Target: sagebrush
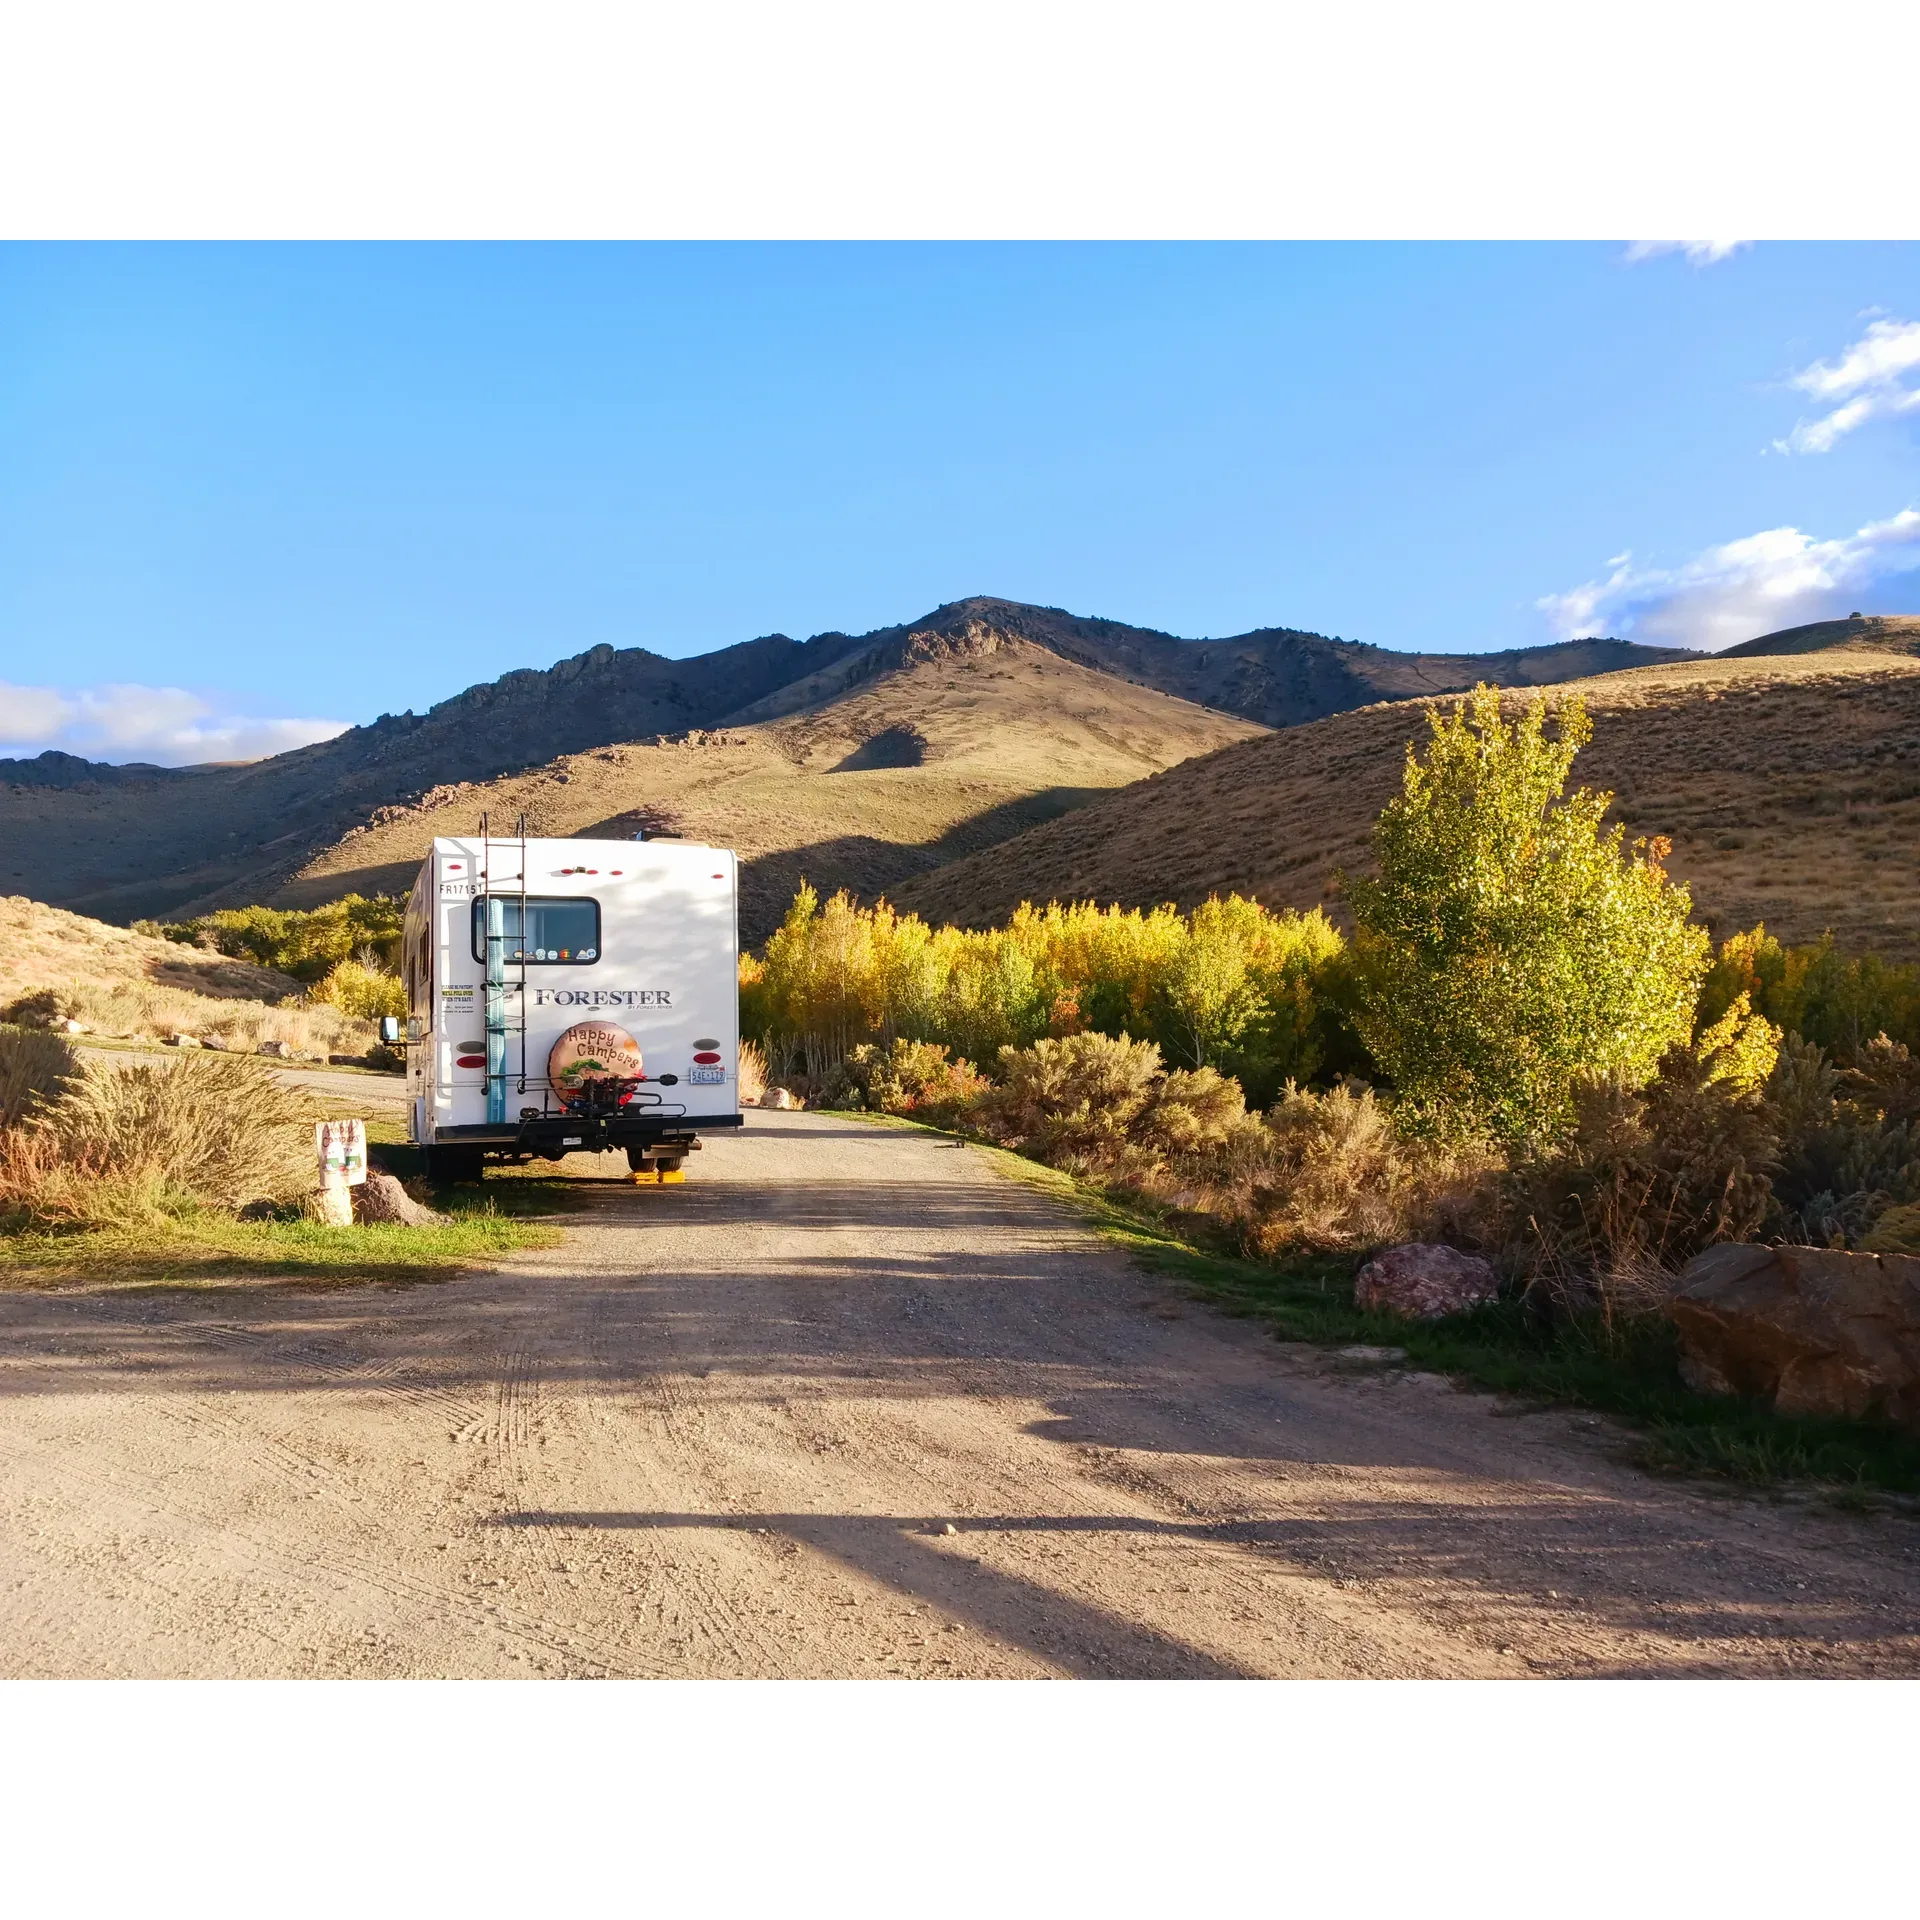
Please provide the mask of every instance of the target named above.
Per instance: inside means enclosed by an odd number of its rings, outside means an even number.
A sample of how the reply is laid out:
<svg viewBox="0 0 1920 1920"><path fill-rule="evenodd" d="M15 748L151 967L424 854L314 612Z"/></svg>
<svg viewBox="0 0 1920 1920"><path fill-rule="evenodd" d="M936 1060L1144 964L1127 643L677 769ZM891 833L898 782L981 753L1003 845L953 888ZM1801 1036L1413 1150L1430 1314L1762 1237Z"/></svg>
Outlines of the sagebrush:
<svg viewBox="0 0 1920 1920"><path fill-rule="evenodd" d="M237 1211L250 1206L298 1210L314 1183L312 1125L317 1111L308 1096L280 1082L261 1060L188 1054L174 1062L123 1067L90 1064L52 1099L0 1133L0 1212L18 1226L57 1228L133 1224L201 1207Z"/></svg>

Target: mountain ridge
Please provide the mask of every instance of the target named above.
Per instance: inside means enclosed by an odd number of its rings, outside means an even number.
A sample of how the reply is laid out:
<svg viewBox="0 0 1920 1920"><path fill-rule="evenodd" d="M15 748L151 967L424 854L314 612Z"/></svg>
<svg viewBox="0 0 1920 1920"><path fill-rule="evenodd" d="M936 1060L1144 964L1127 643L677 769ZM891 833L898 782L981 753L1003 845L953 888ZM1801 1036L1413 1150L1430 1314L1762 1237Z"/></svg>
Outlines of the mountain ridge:
<svg viewBox="0 0 1920 1920"><path fill-rule="evenodd" d="M1404 654L1285 627L1202 641L1023 603L978 595L862 636L831 630L801 642L776 633L683 660L602 644L542 669L524 668L466 688L420 713L387 714L337 737L250 764L165 769L103 768L91 763L0 762L0 884L105 918L129 918L267 897L384 808L412 805L428 792L527 773L571 753L797 718L858 697L863 687L943 661L985 660L1012 641L1082 670L1258 727L1290 726L1390 696L1458 690L1481 678L1526 686L1672 655L1609 640L1479 655Z"/></svg>

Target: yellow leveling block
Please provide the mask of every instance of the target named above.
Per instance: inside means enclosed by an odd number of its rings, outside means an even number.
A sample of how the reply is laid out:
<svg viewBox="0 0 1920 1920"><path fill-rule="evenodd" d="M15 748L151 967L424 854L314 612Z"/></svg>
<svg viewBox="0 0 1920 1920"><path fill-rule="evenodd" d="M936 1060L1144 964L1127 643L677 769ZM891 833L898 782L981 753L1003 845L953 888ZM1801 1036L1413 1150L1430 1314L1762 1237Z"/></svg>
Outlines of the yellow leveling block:
<svg viewBox="0 0 1920 1920"><path fill-rule="evenodd" d="M638 1186L658 1185L684 1183L686 1176L683 1168L659 1168L632 1172L629 1177L632 1183Z"/></svg>

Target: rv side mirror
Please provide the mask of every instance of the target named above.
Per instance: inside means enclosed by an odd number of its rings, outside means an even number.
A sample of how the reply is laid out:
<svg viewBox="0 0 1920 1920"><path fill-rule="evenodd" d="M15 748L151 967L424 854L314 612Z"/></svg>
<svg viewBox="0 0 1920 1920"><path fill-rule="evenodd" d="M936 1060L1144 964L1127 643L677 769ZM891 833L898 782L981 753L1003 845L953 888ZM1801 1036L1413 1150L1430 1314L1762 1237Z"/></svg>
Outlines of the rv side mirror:
<svg viewBox="0 0 1920 1920"><path fill-rule="evenodd" d="M403 1022L397 1016L382 1016L379 1022L379 1037L382 1044L388 1046L394 1046L402 1043L403 1031Z"/></svg>

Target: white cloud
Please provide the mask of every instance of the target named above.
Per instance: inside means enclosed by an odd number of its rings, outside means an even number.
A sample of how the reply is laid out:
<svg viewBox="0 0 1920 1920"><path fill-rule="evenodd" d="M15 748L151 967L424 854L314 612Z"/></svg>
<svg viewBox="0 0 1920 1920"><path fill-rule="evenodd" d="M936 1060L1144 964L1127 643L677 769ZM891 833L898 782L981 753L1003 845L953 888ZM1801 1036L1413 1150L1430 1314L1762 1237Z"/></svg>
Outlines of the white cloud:
<svg viewBox="0 0 1920 1920"><path fill-rule="evenodd" d="M1607 575L1537 602L1562 640L1605 634L1713 651L1783 628L1841 616L1859 607L1878 582L1920 566L1920 512L1910 508L1840 539L1817 540L1793 527L1774 528L1709 549L1675 569L1635 567L1630 554L1618 556Z"/></svg>
<svg viewBox="0 0 1920 1920"><path fill-rule="evenodd" d="M1782 453L1825 453L1845 434L1871 419L1920 412L1920 386L1903 386L1902 377L1920 369L1920 323L1886 317L1873 320L1861 337L1834 361L1816 362L1791 376L1791 384L1817 401L1843 403L1818 419L1798 422L1790 434L1772 444Z"/></svg>
<svg viewBox="0 0 1920 1920"><path fill-rule="evenodd" d="M351 723L321 719L247 717L221 711L210 700L181 689L114 684L71 690L0 683L0 757L29 757L49 748L109 762L143 761L174 766L206 761L255 759L333 737Z"/></svg>
<svg viewBox="0 0 1920 1920"><path fill-rule="evenodd" d="M1628 264L1638 264L1648 260L1676 253L1683 254L1694 266L1704 266L1721 262L1752 242L1739 240L1642 240L1629 243L1623 257Z"/></svg>

